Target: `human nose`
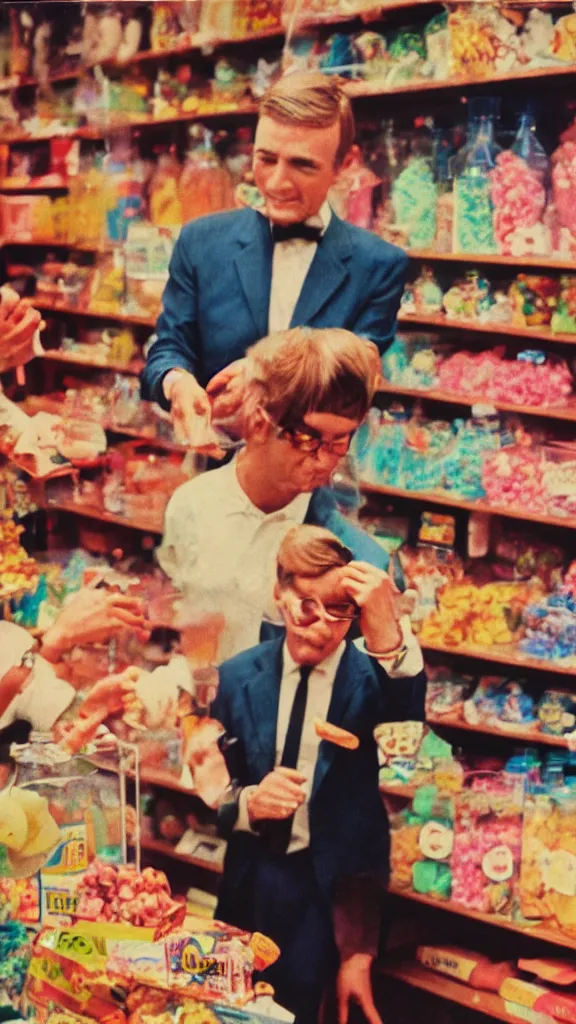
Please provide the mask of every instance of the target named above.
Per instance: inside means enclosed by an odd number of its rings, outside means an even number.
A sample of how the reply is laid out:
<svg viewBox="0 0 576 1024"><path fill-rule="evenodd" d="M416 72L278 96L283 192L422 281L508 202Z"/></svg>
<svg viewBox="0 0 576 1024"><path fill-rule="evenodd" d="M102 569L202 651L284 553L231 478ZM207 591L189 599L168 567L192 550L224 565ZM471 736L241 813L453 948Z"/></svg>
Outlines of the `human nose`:
<svg viewBox="0 0 576 1024"><path fill-rule="evenodd" d="M288 171L287 165L280 159L275 165L268 179L268 188L272 191L279 191L291 189L292 183Z"/></svg>
<svg viewBox="0 0 576 1024"><path fill-rule="evenodd" d="M323 467L331 467L334 463L338 462L341 456L333 453L330 449L327 443L322 442L314 454L317 462Z"/></svg>

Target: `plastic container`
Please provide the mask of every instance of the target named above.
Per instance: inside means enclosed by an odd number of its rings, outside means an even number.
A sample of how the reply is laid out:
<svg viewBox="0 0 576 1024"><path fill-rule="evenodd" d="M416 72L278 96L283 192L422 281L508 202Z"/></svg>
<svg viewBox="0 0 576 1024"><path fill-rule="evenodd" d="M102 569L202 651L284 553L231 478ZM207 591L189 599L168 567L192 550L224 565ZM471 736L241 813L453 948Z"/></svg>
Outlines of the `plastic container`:
<svg viewBox="0 0 576 1024"><path fill-rule="evenodd" d="M470 118L467 144L456 154L452 167L455 193L454 222L454 251L488 254L497 252L493 226L493 211L490 175L496 164L496 159L500 151L494 139L494 125L497 112L497 102L483 101L470 104Z"/></svg>

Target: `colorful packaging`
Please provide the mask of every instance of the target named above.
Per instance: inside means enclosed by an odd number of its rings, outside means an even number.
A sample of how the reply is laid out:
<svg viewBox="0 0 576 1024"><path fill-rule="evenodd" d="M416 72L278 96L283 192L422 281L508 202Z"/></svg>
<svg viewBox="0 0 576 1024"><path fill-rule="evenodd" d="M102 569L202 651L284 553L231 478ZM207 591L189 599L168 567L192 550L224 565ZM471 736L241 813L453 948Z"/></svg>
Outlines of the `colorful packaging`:
<svg viewBox="0 0 576 1024"><path fill-rule="evenodd" d="M559 929L572 937L576 937L576 794L564 787L557 788L538 786L528 791L525 802L520 885L520 902L522 913L526 918L540 920L545 926Z"/></svg>
<svg viewBox="0 0 576 1024"><path fill-rule="evenodd" d="M513 910L520 870L522 835L522 813L524 790L524 777L503 773L476 772L469 775L455 802L456 812L454 843L452 858L452 899L466 908L483 912L510 915Z"/></svg>

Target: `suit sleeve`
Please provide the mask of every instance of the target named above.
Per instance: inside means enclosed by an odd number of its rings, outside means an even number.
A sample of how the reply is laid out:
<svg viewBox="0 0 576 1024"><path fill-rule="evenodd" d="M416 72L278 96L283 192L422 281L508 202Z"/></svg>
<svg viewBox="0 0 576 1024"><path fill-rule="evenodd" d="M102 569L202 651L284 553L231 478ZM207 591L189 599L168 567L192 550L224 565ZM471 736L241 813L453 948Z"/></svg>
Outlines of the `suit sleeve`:
<svg viewBox="0 0 576 1024"><path fill-rule="evenodd" d="M169 277L163 296L163 310L157 324L157 339L150 349L142 376L142 394L144 398L157 402L165 409L169 408L162 386L163 377L172 369L181 368L196 375L199 363L197 323L197 290L196 275L187 253L190 248L190 234L184 231L176 243L170 264Z"/></svg>
<svg viewBox="0 0 576 1024"><path fill-rule="evenodd" d="M358 336L367 338L376 344L382 355L394 340L398 312L409 265L409 259L407 255L399 251L392 262L378 262L373 278L372 290L362 308L356 321L350 328Z"/></svg>
<svg viewBox="0 0 576 1024"><path fill-rule="evenodd" d="M335 936L341 963L357 953L362 953L375 957L378 953L383 901L383 889L376 878L368 875L342 877L337 883L334 893L332 908Z"/></svg>
<svg viewBox="0 0 576 1024"><path fill-rule="evenodd" d="M217 810L217 830L220 837L228 840L236 828L240 811L240 799L242 791L242 781L245 777L243 761L239 748L240 743L232 743L229 748L225 750L224 755L231 781L229 789ZM229 680L225 665L220 667L218 691L210 709L211 717L219 721L224 728L228 738L233 738L233 731L232 714L228 697L228 688L235 680Z"/></svg>

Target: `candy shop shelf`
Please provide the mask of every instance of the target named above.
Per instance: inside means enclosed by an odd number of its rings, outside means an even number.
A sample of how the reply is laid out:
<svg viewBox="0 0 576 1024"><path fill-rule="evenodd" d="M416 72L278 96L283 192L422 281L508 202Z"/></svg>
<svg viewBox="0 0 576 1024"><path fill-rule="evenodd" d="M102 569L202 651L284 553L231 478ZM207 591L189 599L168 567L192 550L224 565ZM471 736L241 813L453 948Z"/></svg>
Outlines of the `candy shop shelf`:
<svg viewBox="0 0 576 1024"><path fill-rule="evenodd" d="M548 661L525 656L512 645L496 645L488 647L460 645L456 647L443 644L423 641L421 645L423 651L436 652L489 661L519 669L539 670L544 672L567 676L576 676L576 660L564 659L564 664L560 661Z"/></svg>
<svg viewBox="0 0 576 1024"><path fill-rule="evenodd" d="M495 254L445 253L441 253L430 250L408 249L407 254L411 259L429 262L441 261L446 262L457 262L512 266L519 268L528 267L574 271L575 261L569 259L538 257L529 257L519 258Z"/></svg>
<svg viewBox="0 0 576 1024"><path fill-rule="evenodd" d="M558 931L544 928L538 925L522 924L496 914L491 914L468 909L451 901L441 901L410 891L401 891L390 885L388 892L392 895L431 907L456 914L470 919L501 928L562 947L576 950L576 938L571 938Z"/></svg>
<svg viewBox="0 0 576 1024"><path fill-rule="evenodd" d="M561 518L532 513L522 509L512 509L507 507L491 505L485 502L460 500L439 493L424 491L411 491L400 488L379 485L362 481L360 485L362 491L367 494L379 494L383 496L414 500L426 503L438 504L445 507L457 508L474 512L482 512L487 514L528 521L572 529L576 529L576 518Z"/></svg>
<svg viewBox="0 0 576 1024"><path fill-rule="evenodd" d="M402 314L397 318L400 324L441 328L490 334L525 338L535 341L553 342L572 345L576 345L576 334L562 333L553 333L549 330L539 330L535 328L517 327L512 325L484 324L474 321L463 321L448 320L441 314L422 315L416 314Z"/></svg>
<svg viewBox="0 0 576 1024"><path fill-rule="evenodd" d="M539 730L531 730L518 728L507 730L499 729L486 724L478 725L472 725L455 716L443 715L432 715L427 712L426 719L427 723L440 727L447 727L482 734L500 737L506 739L532 744L553 746L570 749L569 745L564 737L555 736L544 733Z"/></svg>
<svg viewBox="0 0 576 1024"><path fill-rule="evenodd" d="M469 407L477 403L490 405L500 410L566 421L576 422L576 398L572 398L565 405L551 406L538 406L520 405L488 399L484 396L465 395L446 392L439 389L425 389L409 388L381 381L378 388L380 393L461 405Z"/></svg>
<svg viewBox="0 0 576 1024"><path fill-rule="evenodd" d="M0 135L0 143L9 145L42 142L48 142L53 138L64 138L99 141L104 138L101 128L96 128L92 126L83 126L67 132L61 131L47 131L43 133L33 134L25 132L15 133L9 133Z"/></svg>
<svg viewBox="0 0 576 1024"><path fill-rule="evenodd" d="M502 1021L508 1024L517 1024L521 1018L508 1012L505 1001L495 993L477 990L456 981L444 975L437 974L412 961L398 962L391 960L378 965L379 974L403 982L410 986Z"/></svg>
<svg viewBox="0 0 576 1024"><path fill-rule="evenodd" d="M36 297L32 297L32 303L37 309L57 314L62 313L77 316L137 325L147 327L153 329L156 325L156 318L138 316L117 312L105 312L87 308L81 308L67 305L63 303L54 304Z"/></svg>
<svg viewBox="0 0 576 1024"><path fill-rule="evenodd" d="M43 194L51 192L68 192L68 185L40 184L30 184L8 185L4 184L0 185L0 194L18 195L25 194Z"/></svg>
<svg viewBox="0 0 576 1024"><path fill-rule="evenodd" d="M66 352L58 350L46 350L40 358L50 361L82 366L98 369L133 375L139 375L145 365L143 360L134 360L129 364L100 361L72 352Z"/></svg>
<svg viewBox="0 0 576 1024"><path fill-rule="evenodd" d="M177 852L171 845L166 842L147 837L142 837L141 842L141 846L143 850L147 850L168 858L194 866L219 875L223 874L223 867L219 864L213 863L207 860L189 855Z"/></svg>
<svg viewBox="0 0 576 1024"><path fill-rule="evenodd" d="M411 81L391 89L385 89L377 82L369 84L364 81L345 82L344 89L350 98L360 98L395 95L410 93L424 93L445 90L457 90L474 86L489 88L496 83L517 82L535 79L553 79L576 74L576 64L568 66L560 66L556 68L539 68L516 73L500 74L493 74L487 79L480 79L472 77L466 77L455 80L448 79L431 81L426 79L422 79Z"/></svg>
<svg viewBox="0 0 576 1024"><path fill-rule="evenodd" d="M162 531L162 525L157 523L154 527L123 516L114 514L83 504L65 500L53 502L47 499L41 503L41 507L48 512L67 512L81 517L105 522L150 534L160 535Z"/></svg>
<svg viewBox="0 0 576 1024"><path fill-rule="evenodd" d="M0 248L9 247L32 247L65 248L73 250L91 253L106 253L114 251L115 248L120 248L110 243L89 243L74 241L70 241L65 239L52 237L31 237L29 238L6 238L0 239Z"/></svg>

